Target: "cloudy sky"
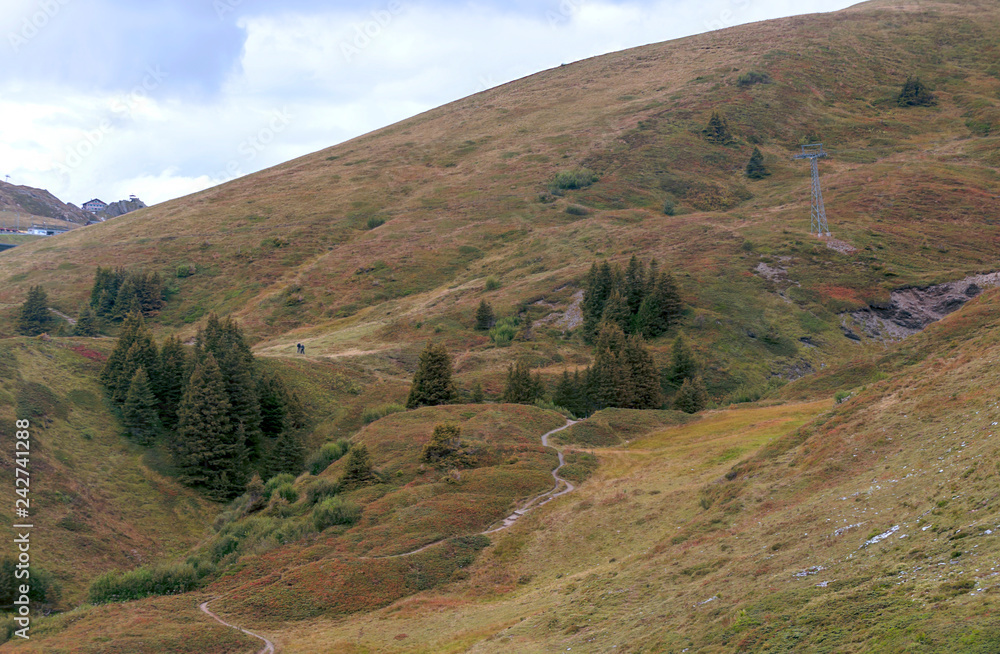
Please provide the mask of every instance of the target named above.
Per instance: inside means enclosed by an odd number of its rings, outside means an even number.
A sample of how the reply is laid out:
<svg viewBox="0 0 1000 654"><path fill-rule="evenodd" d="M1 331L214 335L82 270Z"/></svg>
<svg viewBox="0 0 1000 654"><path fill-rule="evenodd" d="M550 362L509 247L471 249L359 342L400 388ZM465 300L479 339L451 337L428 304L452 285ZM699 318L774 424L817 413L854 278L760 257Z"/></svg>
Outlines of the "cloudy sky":
<svg viewBox="0 0 1000 654"><path fill-rule="evenodd" d="M48 189L65 201L79 205L95 196L110 202L134 193L150 204L181 196L343 141L442 104L560 64L639 45L775 17L842 9L855 0L384 0L350 2L312 0L3 0L0 38L0 180Z"/></svg>

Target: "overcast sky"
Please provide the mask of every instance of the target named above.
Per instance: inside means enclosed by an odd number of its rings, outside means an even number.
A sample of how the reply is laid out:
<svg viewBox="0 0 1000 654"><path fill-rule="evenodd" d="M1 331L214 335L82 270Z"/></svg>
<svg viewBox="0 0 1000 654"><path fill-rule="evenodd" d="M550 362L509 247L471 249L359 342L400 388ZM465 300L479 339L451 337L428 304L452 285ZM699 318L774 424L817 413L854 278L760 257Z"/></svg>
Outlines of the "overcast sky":
<svg viewBox="0 0 1000 654"><path fill-rule="evenodd" d="M347 2L320 0L3 0L0 27L0 176L10 175L10 182L49 189L63 200L79 205L95 196L109 202L136 194L150 205L193 192L335 144L459 98L558 65L617 50L764 19L845 8L855 0L465 0Z"/></svg>

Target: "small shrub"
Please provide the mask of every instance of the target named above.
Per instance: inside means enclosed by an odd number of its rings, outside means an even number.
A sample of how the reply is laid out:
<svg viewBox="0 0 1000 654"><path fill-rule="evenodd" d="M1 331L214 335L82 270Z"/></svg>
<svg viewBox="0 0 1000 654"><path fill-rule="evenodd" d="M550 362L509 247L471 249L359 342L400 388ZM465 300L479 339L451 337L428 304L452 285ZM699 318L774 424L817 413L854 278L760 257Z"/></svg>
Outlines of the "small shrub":
<svg viewBox="0 0 1000 654"><path fill-rule="evenodd" d="M192 264L179 264L176 269L176 278L185 278L194 275L196 271L196 267Z"/></svg>
<svg viewBox="0 0 1000 654"><path fill-rule="evenodd" d="M365 225L367 230L372 230L383 225L386 221L382 218L373 216L368 218Z"/></svg>
<svg viewBox="0 0 1000 654"><path fill-rule="evenodd" d="M388 415L406 410L404 406L394 403L389 403L375 407L368 407L363 410L362 415L362 422L367 425Z"/></svg>
<svg viewBox="0 0 1000 654"><path fill-rule="evenodd" d="M88 593L90 603L95 604L129 601L155 595L169 595L188 592L197 587L199 580L198 572L191 564L178 564L175 565L144 567L124 572L109 572L100 576L91 584Z"/></svg>
<svg viewBox="0 0 1000 654"><path fill-rule="evenodd" d="M835 404L840 404L846 401L850 398L852 394L847 391L839 391L834 395Z"/></svg>
<svg viewBox="0 0 1000 654"><path fill-rule="evenodd" d="M350 443L345 439L341 439L335 442L328 442L323 445L306 460L306 467L312 475L317 475L324 471L327 467L344 456L350 448Z"/></svg>
<svg viewBox="0 0 1000 654"><path fill-rule="evenodd" d="M673 216L676 214L676 204L674 200L668 197L664 202L663 211L664 215Z"/></svg>
<svg viewBox="0 0 1000 654"><path fill-rule="evenodd" d="M282 498L290 504L292 504L298 500L299 496L298 492L291 483L284 483L272 490L271 499L278 497Z"/></svg>
<svg viewBox="0 0 1000 654"><path fill-rule="evenodd" d="M565 209L565 213L570 215L577 216L584 216L589 214L589 210L583 206L575 205L570 205Z"/></svg>
<svg viewBox="0 0 1000 654"><path fill-rule="evenodd" d="M903 107L922 106L932 106L936 104L936 98L929 88L918 78L910 76L905 82L897 98L898 105Z"/></svg>
<svg viewBox="0 0 1000 654"><path fill-rule="evenodd" d="M591 170L584 168L573 169L575 170L562 171L557 174L551 184L551 189L556 190L574 190L588 187L599 179L597 175Z"/></svg>
<svg viewBox="0 0 1000 654"><path fill-rule="evenodd" d="M292 474L286 473L281 473L270 478L264 487L264 495L268 497L272 495L273 491L280 486L293 483L295 478Z"/></svg>
<svg viewBox="0 0 1000 654"><path fill-rule="evenodd" d="M313 509L313 524L317 531L322 531L331 526L338 525L353 525L361 518L362 508L356 503L344 500L339 495L324 500Z"/></svg>
<svg viewBox="0 0 1000 654"><path fill-rule="evenodd" d="M339 494L340 490L340 486L338 482L325 479L318 479L307 488L306 493L306 503L311 506L321 501Z"/></svg>
<svg viewBox="0 0 1000 654"><path fill-rule="evenodd" d="M737 81L738 86L742 87L746 87L758 84L767 84L771 83L771 78L769 74L765 72L751 71L741 75L740 75Z"/></svg>
<svg viewBox="0 0 1000 654"><path fill-rule="evenodd" d="M519 319L515 317L506 317L500 319L496 324L489 332L490 339L498 346L504 347L510 344L514 339L518 332Z"/></svg>
<svg viewBox="0 0 1000 654"><path fill-rule="evenodd" d="M495 291L501 287L501 283L494 276L490 276L486 279L485 286L485 291Z"/></svg>

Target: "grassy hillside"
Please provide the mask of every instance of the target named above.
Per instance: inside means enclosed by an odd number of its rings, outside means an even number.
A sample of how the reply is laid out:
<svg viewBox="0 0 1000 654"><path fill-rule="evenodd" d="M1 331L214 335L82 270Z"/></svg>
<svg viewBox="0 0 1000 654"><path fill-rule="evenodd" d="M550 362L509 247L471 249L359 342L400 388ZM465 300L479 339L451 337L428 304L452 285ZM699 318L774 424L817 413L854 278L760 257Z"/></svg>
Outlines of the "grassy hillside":
<svg viewBox="0 0 1000 654"><path fill-rule="evenodd" d="M213 189L7 253L0 260L0 303L17 303L31 283L44 283L57 306L72 314L88 289L95 266L112 262L156 268L172 279L173 296L161 318L162 328L190 334L197 319L210 311L236 314L269 352L290 354L299 341L314 355L370 355L406 374L406 362L430 336L470 353L464 367L472 372L492 370L492 356L471 329L473 308L486 297L504 314L524 306L535 320L566 305L593 259L657 256L677 273L690 310L684 325L709 361L708 382L718 398L744 383L759 384L772 375L815 369L856 352L856 346L842 337L837 311L886 298L893 287L953 279L996 268L998 184L995 133L1000 116L994 31L1000 16L990 2L876 2L837 13L766 22L621 52L560 67L467 98L338 146ZM821 164L833 234L857 250L844 255L808 235L809 166L790 159L799 143L824 140L833 155ZM920 75L938 94L936 107L900 108L894 96L910 74ZM549 188L559 171L590 167L600 178L589 188L554 195ZM557 363L568 354L554 339L560 331L539 329L533 346L538 363ZM713 110L727 117L736 141L728 146L710 143L700 134ZM741 171L757 143L774 175L752 182ZM759 263L785 268L787 280L769 281L756 272ZM749 71L768 75L770 83L740 83ZM483 291L488 275L502 283L499 291ZM178 265L194 265L196 274L177 278ZM679 207L676 216L662 214L668 197ZM570 206L585 207L585 215L565 213Z"/></svg>

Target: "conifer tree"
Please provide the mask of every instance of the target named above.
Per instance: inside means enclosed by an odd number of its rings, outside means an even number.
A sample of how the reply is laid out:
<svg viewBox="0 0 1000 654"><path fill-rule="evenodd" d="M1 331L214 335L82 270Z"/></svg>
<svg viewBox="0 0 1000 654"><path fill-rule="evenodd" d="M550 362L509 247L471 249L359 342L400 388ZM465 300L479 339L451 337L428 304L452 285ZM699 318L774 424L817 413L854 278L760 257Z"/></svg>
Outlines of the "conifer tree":
<svg viewBox="0 0 1000 654"><path fill-rule="evenodd" d="M366 446L362 444L358 444L351 447L340 482L341 488L345 490L351 490L373 484L379 481L374 472L371 457Z"/></svg>
<svg viewBox="0 0 1000 654"><path fill-rule="evenodd" d="M682 305L675 281L669 272L662 272L654 287L652 294L645 298L633 322L635 333L640 333L646 338L655 338L667 332L672 325L680 321Z"/></svg>
<svg viewBox="0 0 1000 654"><path fill-rule="evenodd" d="M261 422L261 429L264 435L272 437L277 436L286 429L288 417L288 392L280 378L272 374L261 375L258 385L258 393L260 400Z"/></svg>
<svg viewBox="0 0 1000 654"><path fill-rule="evenodd" d="M481 382L478 381L474 382L471 391L471 401L477 404L485 402L485 396L483 388Z"/></svg>
<svg viewBox="0 0 1000 654"><path fill-rule="evenodd" d="M700 377L686 378L674 398L673 407L677 410L683 411L690 414L696 413L704 409L707 405L708 398L706 389Z"/></svg>
<svg viewBox="0 0 1000 654"><path fill-rule="evenodd" d="M406 407L411 409L426 405L431 406L445 404L451 401L455 395L455 389L452 379L451 359L443 345L428 344L420 356L418 365L409 394Z"/></svg>
<svg viewBox="0 0 1000 654"><path fill-rule="evenodd" d="M616 289L612 293L607 302L602 317L602 323L608 323L613 324L625 331L631 328L632 316L626 297Z"/></svg>
<svg viewBox="0 0 1000 654"><path fill-rule="evenodd" d="M87 337L92 337L97 335L97 321L93 311L89 304L83 305L78 313L77 321L73 331L76 336Z"/></svg>
<svg viewBox="0 0 1000 654"><path fill-rule="evenodd" d="M159 400L160 416L161 421L166 429L173 429L177 422L177 411L183 392L186 379L188 362L182 344L176 336L171 336L164 342L160 354L160 376L157 396Z"/></svg>
<svg viewBox="0 0 1000 654"><path fill-rule="evenodd" d="M30 336L36 336L46 332L55 321L48 307L47 295L41 285L31 287L25 301L21 306L17 322L17 329L20 334Z"/></svg>
<svg viewBox="0 0 1000 654"><path fill-rule="evenodd" d="M569 375L568 370L564 370L562 376L557 384L553 394L553 403L557 406L564 408L573 412L574 396L574 389L572 385L572 380Z"/></svg>
<svg viewBox="0 0 1000 654"><path fill-rule="evenodd" d="M246 474L246 451L242 430L229 419L230 406L221 372L212 354L208 353L196 366L186 387L178 409L178 421L173 448L175 464L188 484L205 490L216 499L231 497L242 488Z"/></svg>
<svg viewBox="0 0 1000 654"><path fill-rule="evenodd" d="M624 364L629 380L630 397L622 399L620 406L637 409L655 409L661 406L661 398L659 372L651 354L646 350L645 345L641 337L634 334L627 339L624 352Z"/></svg>
<svg viewBox="0 0 1000 654"><path fill-rule="evenodd" d="M610 265L605 261L600 264L594 263L586 278L586 286L582 303L584 337L589 342L596 337L604 311L606 303L613 289L613 274Z"/></svg>
<svg viewBox="0 0 1000 654"><path fill-rule="evenodd" d="M755 147L746 167L746 174L749 179L763 179L771 174L765 165L763 156L759 148Z"/></svg>
<svg viewBox="0 0 1000 654"><path fill-rule="evenodd" d="M514 364L509 364L506 383L502 398L505 403L532 404L538 398L540 379L533 379L527 361L520 360Z"/></svg>
<svg viewBox="0 0 1000 654"><path fill-rule="evenodd" d="M435 426L430 439L423 449L422 458L425 462L437 463L450 457L459 451L461 444L460 440L461 430L458 425L442 423Z"/></svg>
<svg viewBox="0 0 1000 654"><path fill-rule="evenodd" d="M587 394L587 370L582 377L579 370L575 370L572 380L573 389L572 402L570 409L574 415L581 418L590 415L591 411L590 401Z"/></svg>
<svg viewBox="0 0 1000 654"><path fill-rule="evenodd" d="M664 368L662 375L662 387L665 393L671 393L679 389L683 384L685 380L694 378L697 374L698 366L693 353L682 334L678 334L672 346L671 363Z"/></svg>
<svg viewBox="0 0 1000 654"><path fill-rule="evenodd" d="M304 468L304 448L299 438L292 431L282 431L276 438L271 452L269 464L269 476L285 473L297 476Z"/></svg>
<svg viewBox="0 0 1000 654"><path fill-rule="evenodd" d="M912 106L933 106L936 102L935 96L925 84L918 78L911 76L905 82L897 98L898 104L903 107Z"/></svg>
<svg viewBox="0 0 1000 654"><path fill-rule="evenodd" d="M734 139L729 129L728 123L723 115L717 112L713 112L708 124L703 133L708 141L722 145L728 145L732 143Z"/></svg>
<svg viewBox="0 0 1000 654"><path fill-rule="evenodd" d="M141 307L137 299L137 291L134 279L130 276L126 276L124 280L119 287L111 313L111 317L115 320L122 320L131 313L137 312L141 314Z"/></svg>
<svg viewBox="0 0 1000 654"><path fill-rule="evenodd" d="M625 337L620 327L613 323L604 323L595 344L595 357L588 373L587 396L596 409L618 406L621 398L630 394L632 390L627 387L629 381L623 368L620 355L624 349Z"/></svg>
<svg viewBox="0 0 1000 654"><path fill-rule="evenodd" d="M101 382L110 395L114 396L120 382L127 352L134 342L142 321L141 316L136 313L126 318L114 348L108 358L100 375ZM131 382L129 378L125 383Z"/></svg>
<svg viewBox="0 0 1000 654"><path fill-rule="evenodd" d="M130 438L141 445L150 445L154 440L160 424L156 398L150 387L149 379L144 368L140 366L134 374L126 394L122 412L123 422Z"/></svg>
<svg viewBox="0 0 1000 654"><path fill-rule="evenodd" d="M624 274L624 294L630 314L635 314L639 309L641 303L646 294L647 287L646 270L645 264L639 260L637 256L633 255L630 260Z"/></svg>
<svg viewBox="0 0 1000 654"><path fill-rule="evenodd" d="M159 354L150 330L142 323L137 330L133 341L126 353L113 390L112 396L115 401L120 403L124 401L130 381L139 367L144 368L149 379L150 388L158 389L160 382L159 371L160 373Z"/></svg>
<svg viewBox="0 0 1000 654"><path fill-rule="evenodd" d="M649 263L646 279L646 284L644 297L647 297L653 294L656 285L659 279L659 264L656 258L652 258Z"/></svg>
<svg viewBox="0 0 1000 654"><path fill-rule="evenodd" d="M495 323L495 315L492 306L484 300L482 300L479 305L476 312L475 317L476 320L475 329L481 331L486 331L492 328Z"/></svg>

